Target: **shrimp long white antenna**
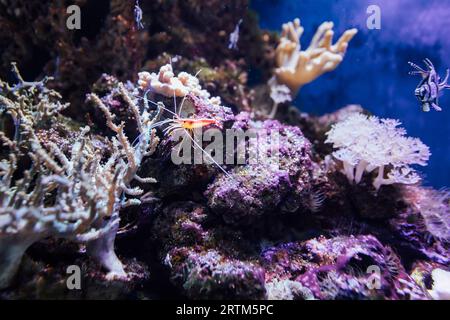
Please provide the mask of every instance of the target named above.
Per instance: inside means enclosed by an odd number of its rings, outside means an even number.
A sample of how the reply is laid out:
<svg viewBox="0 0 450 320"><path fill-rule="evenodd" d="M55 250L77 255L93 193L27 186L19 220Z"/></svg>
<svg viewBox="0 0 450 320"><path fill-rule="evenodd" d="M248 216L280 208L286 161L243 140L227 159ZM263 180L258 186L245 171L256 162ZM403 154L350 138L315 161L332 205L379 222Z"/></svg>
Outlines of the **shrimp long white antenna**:
<svg viewBox="0 0 450 320"><path fill-rule="evenodd" d="M169 109L165 107L165 105L161 102L156 103L157 107L163 110L168 112L178 119L179 119L179 115L175 113Z"/></svg>
<svg viewBox="0 0 450 320"><path fill-rule="evenodd" d="M174 110L175 114L177 114L177 110L176 95L175 89L173 89L173 94ZM172 71L173 73L173 68L172 59L170 56L169 61Z"/></svg>
<svg viewBox="0 0 450 320"><path fill-rule="evenodd" d="M182 100L178 114L181 116L182 109L185 101L186 99L186 94L183 98L183 100Z"/></svg>
<svg viewBox="0 0 450 320"><path fill-rule="evenodd" d="M177 114L171 110L165 107L163 103L159 101L160 102L156 102L148 99L147 96L147 95L150 91L151 90L147 90L142 97L140 97L138 98L144 100L144 104L147 105L148 105L149 101L150 103L158 108L163 109L163 110L168 112L178 118L179 118L178 114Z"/></svg>
<svg viewBox="0 0 450 320"><path fill-rule="evenodd" d="M148 129L149 131L155 128L171 122L174 120L170 119L167 119L165 120L159 121L151 125ZM139 140L140 139L146 134L145 132L140 134L139 134L132 143L131 145L134 147Z"/></svg>
<svg viewBox="0 0 450 320"><path fill-rule="evenodd" d="M218 168L228 177L232 179L234 179L234 177L229 174L213 157L202 148L194 138L192 138L188 131L184 128L183 129L187 135L189 137L196 147L198 147Z"/></svg>
<svg viewBox="0 0 450 320"><path fill-rule="evenodd" d="M175 89L173 91L174 109L174 113L177 114L177 104Z"/></svg>

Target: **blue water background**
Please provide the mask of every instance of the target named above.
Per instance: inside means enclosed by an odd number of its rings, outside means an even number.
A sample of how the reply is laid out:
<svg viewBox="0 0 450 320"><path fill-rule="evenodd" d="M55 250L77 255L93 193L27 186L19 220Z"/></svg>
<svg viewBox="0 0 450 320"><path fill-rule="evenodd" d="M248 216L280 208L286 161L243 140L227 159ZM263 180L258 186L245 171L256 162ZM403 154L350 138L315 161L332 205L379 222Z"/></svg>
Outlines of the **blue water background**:
<svg viewBox="0 0 450 320"><path fill-rule="evenodd" d="M439 188L450 185L450 90L446 91L440 102L443 112L423 113L414 95L414 90L421 78L407 75L411 69L407 62L411 61L421 64L424 58L430 58L441 76L445 75L446 68L450 67L450 0L385 0L381 1L359 0L252 0L252 6L259 14L261 28L279 31L282 23L300 17L305 30L302 40L302 46L307 47L316 29L321 22L328 20L335 23L335 38L348 28L355 27L359 28L359 33L351 43L344 62L333 72L325 75L301 89L299 96L295 102L302 111L317 114L331 112L348 104L360 104L377 116L400 119L407 131L409 136L418 137L431 148L432 155L427 167L419 167L425 184ZM381 10L381 30L368 30L366 23L368 15L366 11L370 4L378 5Z"/></svg>

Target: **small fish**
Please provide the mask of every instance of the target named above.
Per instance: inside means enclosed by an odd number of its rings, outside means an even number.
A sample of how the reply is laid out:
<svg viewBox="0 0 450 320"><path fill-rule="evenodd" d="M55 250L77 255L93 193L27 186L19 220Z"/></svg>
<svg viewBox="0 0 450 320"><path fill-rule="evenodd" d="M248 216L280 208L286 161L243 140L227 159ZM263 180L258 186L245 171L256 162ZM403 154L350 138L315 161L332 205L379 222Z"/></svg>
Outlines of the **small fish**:
<svg viewBox="0 0 450 320"><path fill-rule="evenodd" d="M134 9L134 14L136 25L138 29L144 29L144 26L142 20L143 16L143 12L139 5L139 0L136 0L135 6Z"/></svg>
<svg viewBox="0 0 450 320"><path fill-rule="evenodd" d="M439 107L438 100L439 96L442 92L443 89L450 89L450 87L447 83L450 74L450 70L447 69L445 78L441 81L440 77L437 73L432 62L428 59L425 59L424 62L428 70L423 69L417 65L411 62L407 62L416 70L409 73L411 75L422 75L422 80L419 84L415 90L415 95L422 105L423 112L428 112L431 110L430 106L437 111L442 111L442 107Z"/></svg>
<svg viewBox="0 0 450 320"><path fill-rule="evenodd" d="M239 40L240 26L242 22L242 19L240 19L236 26L234 30L230 35L229 40L229 44L228 49L232 49L236 50L238 49L237 44Z"/></svg>

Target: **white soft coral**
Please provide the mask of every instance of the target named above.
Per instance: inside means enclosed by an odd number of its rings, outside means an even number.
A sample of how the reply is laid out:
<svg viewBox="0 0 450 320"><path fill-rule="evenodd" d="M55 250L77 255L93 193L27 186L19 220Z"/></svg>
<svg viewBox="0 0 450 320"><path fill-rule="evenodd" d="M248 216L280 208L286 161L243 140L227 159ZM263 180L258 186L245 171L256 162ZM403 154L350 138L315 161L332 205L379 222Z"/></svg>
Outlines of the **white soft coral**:
<svg viewBox="0 0 450 320"><path fill-rule="evenodd" d="M405 129L399 128L400 122L392 119L379 119L374 116L369 117L362 114L355 114L334 125L327 135L326 143L332 143L337 150L333 153L333 157L343 162L343 171L351 182L359 183L364 172L370 172L378 168L378 174L372 185L378 190L383 185L398 183L405 184L415 184L421 179L409 165L415 164L426 165L430 155L429 148L418 139L407 137Z"/></svg>

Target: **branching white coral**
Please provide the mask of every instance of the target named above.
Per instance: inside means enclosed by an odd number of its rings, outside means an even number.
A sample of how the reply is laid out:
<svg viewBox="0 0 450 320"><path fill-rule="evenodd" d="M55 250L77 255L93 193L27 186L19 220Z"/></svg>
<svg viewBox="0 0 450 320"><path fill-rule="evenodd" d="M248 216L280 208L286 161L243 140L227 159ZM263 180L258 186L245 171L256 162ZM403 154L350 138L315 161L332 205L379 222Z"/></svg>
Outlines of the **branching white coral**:
<svg viewBox="0 0 450 320"><path fill-rule="evenodd" d="M114 243L120 220L119 211L126 206L139 204L140 200L136 198L144 192L139 188L133 188L129 185L133 179L143 183L155 182L150 178L142 178L137 175L142 159L153 152L158 142L152 126L159 116L152 118L147 110L141 110L121 83L118 89L134 117L140 136L136 146L131 145L123 130L124 124L116 125L113 121L113 116L99 98L95 95L88 96L105 114L108 126L117 135L113 138L111 155L104 161L88 135L89 127L84 128L67 155L55 144L50 142L46 147L42 146L35 133L35 124L25 110L22 103L5 99L7 113L13 111L20 126L21 148L29 150L32 166L19 180L13 178L19 157L24 156L18 147L18 142L11 140L2 132L0 138L4 145L10 149L10 158L0 162L0 288L7 287L17 270L25 250L33 243L49 236L67 239L86 244L87 252L109 271L107 278L126 277L123 265L114 252ZM127 201L127 195L132 196ZM34 110L38 113L44 111Z"/></svg>
<svg viewBox="0 0 450 320"><path fill-rule="evenodd" d="M357 29L351 29L346 31L334 45L332 44L334 32L332 22L325 22L320 25L313 38L307 50L301 51L300 39L304 30L298 18L293 21L283 25L281 37L278 47L276 49L276 64L277 68L275 72L276 79L279 84L284 84L288 86L292 92L292 96L295 96L300 88L304 85L313 81L323 74L335 70L343 60L350 41L357 34Z"/></svg>
<svg viewBox="0 0 450 320"><path fill-rule="evenodd" d="M53 78L47 77L40 81L32 82L25 81L20 74L15 63L12 63L12 72L19 82L12 87L6 82L0 80L0 92L5 94L0 96L0 115L3 113L9 114L13 121L16 129L14 134L16 141L19 137L19 133L20 119L24 119L28 122L37 127L43 123L57 116L62 111L68 107L69 103L60 103L61 95L57 92L49 89L44 85Z"/></svg>
<svg viewBox="0 0 450 320"><path fill-rule="evenodd" d="M0 207L0 287L6 286L14 274L26 249L33 243L49 236L68 239L80 242L91 242L99 250L88 250L92 256L98 260L110 271L120 276L124 275L123 267L114 252L113 242L109 245L102 245L110 239L114 239L118 226L119 221L118 212L114 211L118 176L110 167L100 165L98 155L92 150L85 148L85 138L88 128L84 128L79 139L74 145L71 152L71 156L67 158L56 146L52 146L54 156L50 155L33 137L31 157L33 161L33 165L31 169L25 172L24 178L15 182L11 178L16 165L15 161L3 162L0 185L2 192ZM49 195L55 191L55 199L49 204ZM29 191L34 182L35 186Z"/></svg>
<svg viewBox="0 0 450 320"><path fill-rule="evenodd" d="M343 170L350 182L360 183L363 173L378 169L377 178L372 182L377 191L381 186L398 183L403 184L415 184L421 179L409 165L417 164L425 167L430 156L429 148L418 139L407 137L404 129L398 128L400 121L389 119L379 119L374 116L369 117L362 114L354 114L334 125L327 135L326 143L332 143L337 150L332 155L343 163Z"/></svg>

